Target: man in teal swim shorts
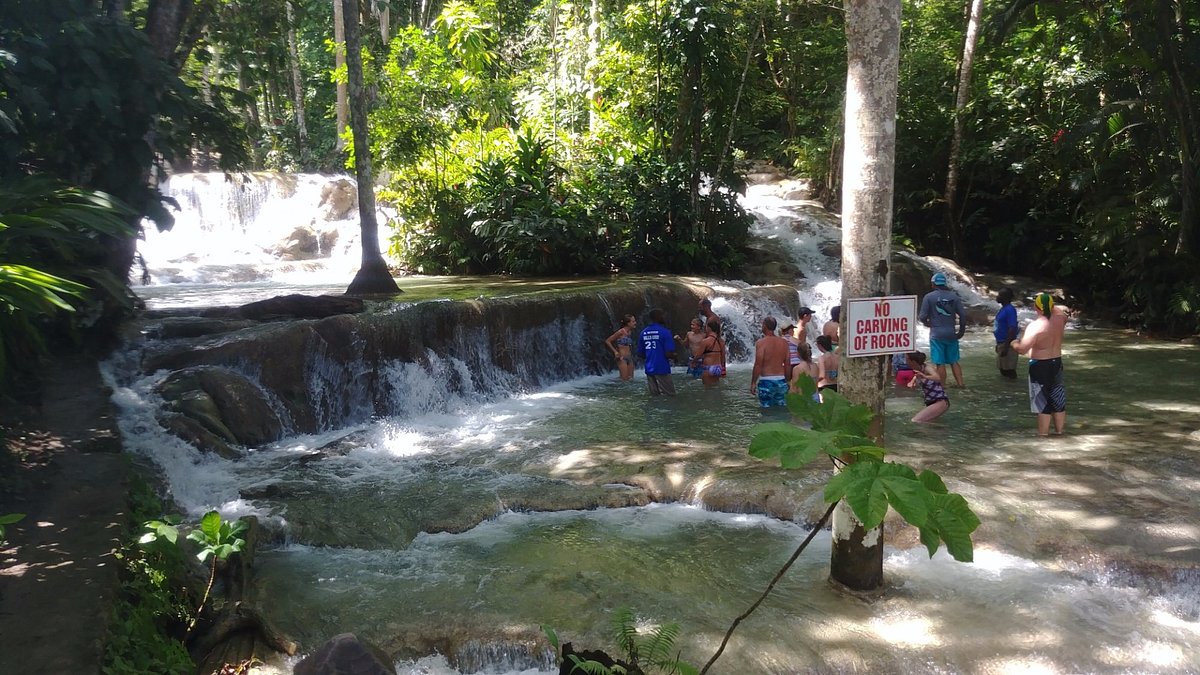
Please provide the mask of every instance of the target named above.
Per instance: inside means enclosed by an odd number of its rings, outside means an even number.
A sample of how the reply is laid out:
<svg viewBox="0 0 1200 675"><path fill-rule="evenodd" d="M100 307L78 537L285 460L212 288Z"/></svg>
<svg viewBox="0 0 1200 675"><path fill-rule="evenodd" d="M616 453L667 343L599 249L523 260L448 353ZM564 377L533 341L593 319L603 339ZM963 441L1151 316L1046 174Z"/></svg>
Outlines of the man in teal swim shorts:
<svg viewBox="0 0 1200 675"><path fill-rule="evenodd" d="M756 342L755 351L755 358L750 385L750 393L757 395L761 408L777 406L786 407L786 395L788 391L786 376L788 360L788 341L776 334L777 321L769 316L762 320L761 329L763 337Z"/></svg>
<svg viewBox="0 0 1200 675"><path fill-rule="evenodd" d="M955 384L960 388L964 387L962 372L960 364L959 340L965 335L967 318L965 307L958 295L947 287L947 277L943 272L936 272L930 280L934 290L923 297L919 313L919 321L930 328L930 358L942 382L946 382L946 365L951 366Z"/></svg>

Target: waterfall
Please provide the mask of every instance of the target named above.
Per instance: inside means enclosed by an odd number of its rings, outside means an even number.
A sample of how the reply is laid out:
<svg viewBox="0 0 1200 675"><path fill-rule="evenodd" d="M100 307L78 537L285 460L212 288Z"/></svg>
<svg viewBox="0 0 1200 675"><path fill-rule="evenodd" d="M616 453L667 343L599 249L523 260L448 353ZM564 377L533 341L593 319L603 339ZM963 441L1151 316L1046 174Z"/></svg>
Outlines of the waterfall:
<svg viewBox="0 0 1200 675"><path fill-rule="evenodd" d="M164 196L178 205L173 228L160 233L151 221L143 224L145 236L137 248L147 266L151 284L234 282L274 280L285 281L299 277L315 283L324 277L345 283L359 263L359 226L355 185L348 177L311 174L259 174L188 173L172 175L158 187Z"/></svg>

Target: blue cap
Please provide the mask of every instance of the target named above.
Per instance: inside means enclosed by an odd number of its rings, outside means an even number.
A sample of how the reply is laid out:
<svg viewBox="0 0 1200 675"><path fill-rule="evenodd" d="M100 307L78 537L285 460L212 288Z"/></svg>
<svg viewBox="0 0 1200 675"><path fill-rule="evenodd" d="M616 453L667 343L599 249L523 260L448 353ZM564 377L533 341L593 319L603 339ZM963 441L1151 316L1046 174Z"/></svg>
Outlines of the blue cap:
<svg viewBox="0 0 1200 675"><path fill-rule="evenodd" d="M945 274L941 272L937 272L931 276L931 284L938 286L943 286L947 285L947 278Z"/></svg>

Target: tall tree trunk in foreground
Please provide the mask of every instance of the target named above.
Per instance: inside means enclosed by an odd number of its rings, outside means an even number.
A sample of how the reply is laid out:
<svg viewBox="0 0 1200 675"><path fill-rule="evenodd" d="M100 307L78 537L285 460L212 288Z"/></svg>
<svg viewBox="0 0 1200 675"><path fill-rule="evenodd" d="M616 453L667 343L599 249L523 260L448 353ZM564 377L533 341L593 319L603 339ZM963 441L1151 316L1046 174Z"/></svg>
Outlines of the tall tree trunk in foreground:
<svg viewBox="0 0 1200 675"><path fill-rule="evenodd" d="M845 0L848 64L846 95L843 195L842 284L843 318L847 299L887 295L893 198L901 0ZM881 528L866 531L844 501L834 510L831 562L831 578L854 590L876 589L883 583L883 545ZM853 402L868 405L875 414L871 435L877 442L882 441L884 396L889 360L885 355L842 359L839 391Z"/></svg>
<svg viewBox="0 0 1200 675"><path fill-rule="evenodd" d="M333 0L334 10L334 43L335 69L339 71L346 65L346 59L345 14L342 0ZM340 77L336 84L336 102L335 107L337 140L335 145L340 152L345 146L344 133L347 126L348 112L348 96L347 85ZM353 16L357 21L357 12Z"/></svg>
<svg viewBox="0 0 1200 675"><path fill-rule="evenodd" d="M358 0L338 0L343 6L344 28L350 109L350 122L353 144L361 233L362 262L359 270L347 290L348 294L395 293L399 290L386 265L379 246L372 169L368 138L366 93L364 89L359 31Z"/></svg>
<svg viewBox="0 0 1200 675"><path fill-rule="evenodd" d="M966 264L966 252L963 245L962 226L958 212L957 193L958 187L961 149L965 123L964 116L969 94L974 59L979 36L979 30L983 8L984 0L970 0L969 13L956 93L953 123L953 132L948 163L947 179L944 194L944 221L949 237L954 258L961 264Z"/></svg>

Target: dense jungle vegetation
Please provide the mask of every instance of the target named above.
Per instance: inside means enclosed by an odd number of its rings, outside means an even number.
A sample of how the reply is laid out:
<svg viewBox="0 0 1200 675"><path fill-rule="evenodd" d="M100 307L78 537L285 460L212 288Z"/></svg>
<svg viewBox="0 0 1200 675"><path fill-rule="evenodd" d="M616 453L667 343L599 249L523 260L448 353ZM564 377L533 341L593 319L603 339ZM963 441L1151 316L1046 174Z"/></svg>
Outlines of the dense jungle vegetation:
<svg viewBox="0 0 1200 675"><path fill-rule="evenodd" d="M843 9L830 2L743 0L346 0L351 26L360 26L370 149L383 200L397 215L380 230L393 265L426 273L484 272L542 275L628 271L725 273L738 268L748 221L736 201L744 159L768 159L812 180L816 196L836 211L840 204L842 108L846 77ZM1062 1L905 0L897 125L895 229L898 239L922 252L949 255L966 265L1056 278L1088 304L1137 327L1168 334L1194 334L1200 322L1200 107L1200 16L1182 0ZM41 316L72 307L79 325L118 315L132 301L123 284L135 262L133 244L142 214L169 228L171 211L152 188L163 167L346 171L350 138L340 2L325 0L2 0L0 8L0 323L10 362L37 350Z"/></svg>

